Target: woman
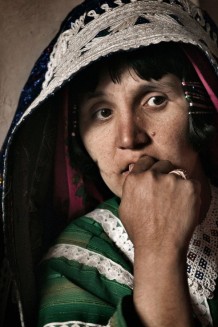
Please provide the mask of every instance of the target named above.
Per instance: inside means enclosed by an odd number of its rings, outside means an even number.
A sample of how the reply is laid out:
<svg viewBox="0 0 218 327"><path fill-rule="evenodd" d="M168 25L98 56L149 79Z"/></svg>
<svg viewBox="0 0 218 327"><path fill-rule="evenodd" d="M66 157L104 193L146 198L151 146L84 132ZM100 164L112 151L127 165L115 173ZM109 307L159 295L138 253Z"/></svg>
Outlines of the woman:
<svg viewBox="0 0 218 327"><path fill-rule="evenodd" d="M3 223L9 267L8 284L13 281L23 325L32 326L38 321L38 326L214 326L218 325L217 264L217 161L215 148L217 129L217 46L215 26L203 12L187 1L87 1L73 10L64 23L59 34L39 59L23 92L17 114L3 149ZM38 301L35 289L35 275L40 289ZM39 302L39 318L35 317L35 305ZM56 238L66 225L64 231Z"/></svg>

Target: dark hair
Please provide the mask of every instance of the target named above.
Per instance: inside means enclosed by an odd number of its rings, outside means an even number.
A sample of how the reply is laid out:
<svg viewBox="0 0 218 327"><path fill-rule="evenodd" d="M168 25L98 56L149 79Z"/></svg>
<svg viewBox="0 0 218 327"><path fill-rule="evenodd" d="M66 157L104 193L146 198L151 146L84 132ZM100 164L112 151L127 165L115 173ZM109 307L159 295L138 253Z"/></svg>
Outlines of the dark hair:
<svg viewBox="0 0 218 327"><path fill-rule="evenodd" d="M181 47L174 43L161 43L157 45L151 45L148 47L126 52L121 51L121 52L113 54L94 63L80 72L74 79L72 83L72 90L74 94L83 93L90 91L94 91L98 84L100 75L103 68L107 69L111 77L114 82L119 82L123 71L126 69L133 69L139 77L145 80L152 80L150 79L158 80L165 75L170 73L176 75L180 80L185 79L193 80L198 78L191 64L183 52Z"/></svg>
<svg viewBox="0 0 218 327"><path fill-rule="evenodd" d="M71 84L72 101L76 101L78 94L84 93L90 91L94 91L98 84L101 72L105 67L114 82L119 83L123 71L127 69L133 69L139 77L145 80L149 80L153 79L158 80L165 75L170 73L175 75L181 80L201 83L192 65L183 51L183 45L171 42L169 43L161 43L157 45L151 45L148 47L126 52L121 52L113 54L106 58L102 59L86 68L75 77ZM209 166L206 151L209 142L214 134L215 130L214 124L217 113L211 102L211 100L202 86L212 111L208 109L208 114L196 115L189 115L189 140L195 150L200 153L206 172L209 171L208 166ZM72 148L73 162L78 155L81 168L81 153L83 157L85 153L81 140L77 139L79 147L77 153ZM84 163L85 173L89 172L93 177L93 170L89 168L92 166ZM198 108L197 111L202 110ZM206 155L207 160L204 159ZM88 159L87 163L91 161Z"/></svg>

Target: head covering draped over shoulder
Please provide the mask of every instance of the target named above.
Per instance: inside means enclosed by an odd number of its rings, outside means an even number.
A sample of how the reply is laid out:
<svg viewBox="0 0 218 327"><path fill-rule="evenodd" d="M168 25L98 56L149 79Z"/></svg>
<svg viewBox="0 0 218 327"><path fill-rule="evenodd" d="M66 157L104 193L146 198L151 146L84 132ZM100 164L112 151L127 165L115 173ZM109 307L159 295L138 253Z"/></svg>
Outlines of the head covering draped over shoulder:
<svg viewBox="0 0 218 327"><path fill-rule="evenodd" d="M35 298L29 294L34 292L34 277L33 268L43 252L49 245L51 241L69 220L79 215L92 206L102 201L103 197L99 185L86 181L79 171L70 163L68 147L68 109L72 102L69 98L68 85L77 73L81 71L91 64L118 52L134 50L163 42L175 42L183 45L186 54L191 62L217 110L218 106L217 82L218 68L218 32L214 23L207 14L188 0L93 0L84 2L73 10L67 17L63 23L58 34L44 51L36 63L22 92L17 110L1 152L1 193L2 197L1 208L5 243L10 264L10 269L14 275L18 297L21 301L24 313L31 320L31 316L34 309Z"/></svg>

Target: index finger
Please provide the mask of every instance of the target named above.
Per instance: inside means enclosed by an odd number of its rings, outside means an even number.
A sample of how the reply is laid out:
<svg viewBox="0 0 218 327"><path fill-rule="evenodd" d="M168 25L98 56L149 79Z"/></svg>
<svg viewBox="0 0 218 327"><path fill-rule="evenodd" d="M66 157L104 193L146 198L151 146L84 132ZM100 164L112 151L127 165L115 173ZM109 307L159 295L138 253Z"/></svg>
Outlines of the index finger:
<svg viewBox="0 0 218 327"><path fill-rule="evenodd" d="M154 163L154 164L151 168L151 170L158 173L167 174L174 169L175 169L175 167L170 161L166 160L161 160Z"/></svg>
<svg viewBox="0 0 218 327"><path fill-rule="evenodd" d="M133 165L130 169L130 173L138 174L150 169L155 163L157 160L155 158L148 156L143 156L134 164Z"/></svg>

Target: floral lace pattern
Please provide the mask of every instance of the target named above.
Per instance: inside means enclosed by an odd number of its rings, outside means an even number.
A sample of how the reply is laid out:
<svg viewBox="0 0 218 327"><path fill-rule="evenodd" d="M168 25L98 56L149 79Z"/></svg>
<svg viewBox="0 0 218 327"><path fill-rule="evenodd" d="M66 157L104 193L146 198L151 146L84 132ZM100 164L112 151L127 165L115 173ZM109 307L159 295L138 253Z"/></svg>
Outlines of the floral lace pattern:
<svg viewBox="0 0 218 327"><path fill-rule="evenodd" d="M218 269L217 265L218 233L218 191L215 187L211 186L212 195L211 204L207 215L203 222L197 226L191 239L187 255L187 272L189 288L194 310L199 320L206 326L211 326L212 322L209 308L207 300L213 298L213 294L216 286L217 273ZM64 257L70 260L74 260L83 264L94 267L104 276L111 280L115 280L128 286L133 290L133 276L119 265L107 258L94 252L82 248L74 245L62 244L58 244L51 249L46 257L47 259L53 257ZM90 218L94 220L100 224L106 233L113 241L120 250L133 262L134 258L134 248L132 243L128 236L126 231L120 220L108 210L104 209L97 209L86 215ZM72 325L72 327L76 327L78 325ZM54 327L52 325L48 327Z"/></svg>
<svg viewBox="0 0 218 327"><path fill-rule="evenodd" d="M189 288L194 310L199 319L207 326L212 324L209 306L207 300L212 298L216 285L218 266L217 260L218 238L218 209L217 205L218 201L218 191L215 187L211 186L212 195L211 204L207 216L201 224L197 226L190 242L187 258L187 271ZM117 246L131 261L134 260L134 248L132 243L129 239L126 231L124 227L117 217L113 215L110 211L102 209L97 209L87 215L89 217L100 223L105 232L114 242Z"/></svg>
<svg viewBox="0 0 218 327"><path fill-rule="evenodd" d="M187 256L187 269L190 292L196 313L207 326L212 324L209 307L208 306L207 299L213 298L213 294L215 289L218 269L218 205L218 190L213 186L211 187L212 195L211 204L206 217L202 223L197 226L191 240Z"/></svg>
<svg viewBox="0 0 218 327"><path fill-rule="evenodd" d="M108 210L104 209L97 209L86 215L102 225L102 227L105 232L114 242L117 246L126 256L130 261L132 264L134 260L134 249L133 244L129 238L127 233L122 223L119 218L118 218L114 215Z"/></svg>
<svg viewBox="0 0 218 327"><path fill-rule="evenodd" d="M52 247L46 256L45 259L65 257L66 259L78 262L87 266L96 268L99 272L99 273L103 275L110 280L114 280L122 284L126 285L133 290L133 277L131 273L130 273L121 266L113 261L104 256L94 252L81 247L75 245L63 244L58 244Z"/></svg>
<svg viewBox="0 0 218 327"><path fill-rule="evenodd" d="M104 326L102 325L89 323L77 321L68 321L64 322L57 322L49 323L43 326L46 327L110 327L110 324L104 325Z"/></svg>

